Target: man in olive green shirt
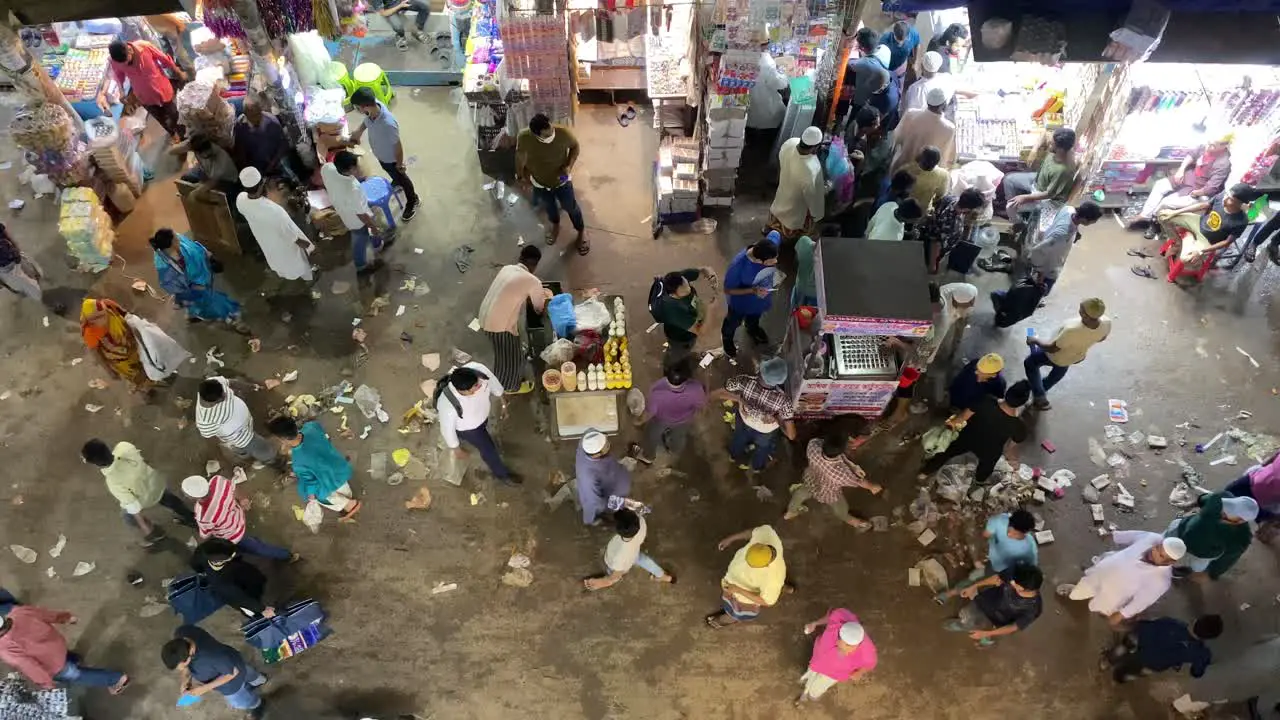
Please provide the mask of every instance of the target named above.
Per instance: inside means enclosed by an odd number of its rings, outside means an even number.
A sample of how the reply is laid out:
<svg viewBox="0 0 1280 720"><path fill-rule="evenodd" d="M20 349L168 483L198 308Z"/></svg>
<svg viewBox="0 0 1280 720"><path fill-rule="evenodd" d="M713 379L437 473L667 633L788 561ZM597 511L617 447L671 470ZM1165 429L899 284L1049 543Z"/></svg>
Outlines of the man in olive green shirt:
<svg viewBox="0 0 1280 720"><path fill-rule="evenodd" d="M579 155L579 144L573 133L565 126L552 124L546 115L540 113L533 116L527 129L518 134L516 144L516 175L519 182L530 181L532 185L534 205L541 204L545 206L550 224L546 234L547 245L553 245L558 236L561 206L569 216L577 235L576 240L579 255L586 255L590 248L584 237L585 223L573 189L571 174Z"/></svg>
<svg viewBox="0 0 1280 720"><path fill-rule="evenodd" d="M667 349L664 355L664 367L668 367L691 354L707 314L706 305L699 298L691 283L701 278L716 283L716 274L708 266L667 273L662 279L663 293L655 304L653 314L656 320L662 323L667 342Z"/></svg>
<svg viewBox="0 0 1280 720"><path fill-rule="evenodd" d="M1037 172L1009 173L1002 178L1006 201L1006 214L1017 212L1021 215L1030 213L1040 201L1048 199L1060 203L1066 203L1073 187L1077 168L1074 152L1076 133L1068 128L1061 128L1053 132L1051 154L1045 157Z"/></svg>
<svg viewBox="0 0 1280 720"><path fill-rule="evenodd" d="M109 491L121 505L126 523L139 529L144 535L143 547L149 547L166 536L141 511L160 504L171 510L182 524L195 528L196 524L193 512L181 499L167 489L164 480L157 471L147 464L136 446L122 440L112 450L101 440L95 438L86 442L82 449L82 457L85 462L100 468Z"/></svg>

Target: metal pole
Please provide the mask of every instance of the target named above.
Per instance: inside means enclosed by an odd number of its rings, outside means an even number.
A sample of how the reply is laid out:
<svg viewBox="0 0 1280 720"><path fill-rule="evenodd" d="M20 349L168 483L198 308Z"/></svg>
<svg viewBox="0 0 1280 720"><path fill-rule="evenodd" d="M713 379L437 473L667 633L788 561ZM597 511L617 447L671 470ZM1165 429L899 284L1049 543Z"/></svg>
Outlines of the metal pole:
<svg viewBox="0 0 1280 720"><path fill-rule="evenodd" d="M308 168L315 166L316 157L310 134L302 123L298 105L294 98L295 88L286 88L281 70L277 64L278 55L271 39L266 31L255 0L233 0L233 6L247 37L250 53L255 65L255 71L267 80L265 84L265 94L279 110L279 118L287 136L297 149Z"/></svg>

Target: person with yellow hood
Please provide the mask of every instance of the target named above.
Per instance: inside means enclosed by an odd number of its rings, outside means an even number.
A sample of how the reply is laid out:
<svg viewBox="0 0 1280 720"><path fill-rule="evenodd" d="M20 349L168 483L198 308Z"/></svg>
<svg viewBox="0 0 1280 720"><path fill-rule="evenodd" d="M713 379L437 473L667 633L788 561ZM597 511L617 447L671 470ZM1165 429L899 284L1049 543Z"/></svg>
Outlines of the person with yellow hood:
<svg viewBox="0 0 1280 720"><path fill-rule="evenodd" d="M762 608L776 605L786 583L786 567L781 539L770 525L762 525L727 537L717 545L722 552L738 541L747 541L746 545L735 553L721 582L722 594L721 609L707 616L706 621L711 628L718 628L755 619Z"/></svg>
<svg viewBox="0 0 1280 720"><path fill-rule="evenodd" d="M1146 239L1155 239L1157 229L1155 221L1159 211L1179 211L1194 204L1206 201L1224 190L1232 168L1231 164L1230 145L1234 138L1234 132L1228 131L1219 134L1207 143L1193 150L1170 177L1162 178L1154 183L1140 213L1129 222L1130 228L1146 222L1147 226Z"/></svg>

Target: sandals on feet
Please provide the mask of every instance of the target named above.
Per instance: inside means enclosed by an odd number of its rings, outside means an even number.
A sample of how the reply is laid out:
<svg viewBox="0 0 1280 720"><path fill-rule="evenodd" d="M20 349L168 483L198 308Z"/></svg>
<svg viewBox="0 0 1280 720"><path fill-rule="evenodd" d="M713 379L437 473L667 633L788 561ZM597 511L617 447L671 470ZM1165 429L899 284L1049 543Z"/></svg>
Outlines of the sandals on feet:
<svg viewBox="0 0 1280 720"><path fill-rule="evenodd" d="M586 239L584 235L580 234L576 242L577 253L581 256L586 256L590 251L590 243Z"/></svg>

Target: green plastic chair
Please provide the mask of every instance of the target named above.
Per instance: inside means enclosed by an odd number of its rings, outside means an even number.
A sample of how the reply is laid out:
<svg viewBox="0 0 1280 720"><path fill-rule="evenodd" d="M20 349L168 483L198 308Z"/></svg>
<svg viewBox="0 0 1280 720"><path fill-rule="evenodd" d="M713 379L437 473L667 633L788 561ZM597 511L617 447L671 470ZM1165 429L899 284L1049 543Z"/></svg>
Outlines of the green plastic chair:
<svg viewBox="0 0 1280 720"><path fill-rule="evenodd" d="M369 88L378 100L385 104L389 104L393 98L395 94L384 71L376 63L364 63L357 66L351 73L352 86L348 97L358 89L364 87Z"/></svg>

